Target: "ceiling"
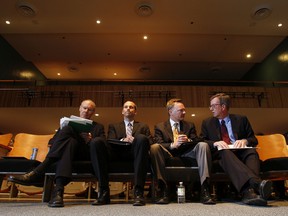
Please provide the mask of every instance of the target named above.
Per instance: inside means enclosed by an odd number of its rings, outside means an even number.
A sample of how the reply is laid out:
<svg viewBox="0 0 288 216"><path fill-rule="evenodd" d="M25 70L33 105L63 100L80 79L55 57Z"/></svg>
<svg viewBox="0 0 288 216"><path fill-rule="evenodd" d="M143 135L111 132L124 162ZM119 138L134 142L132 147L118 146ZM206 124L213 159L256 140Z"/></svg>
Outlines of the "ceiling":
<svg viewBox="0 0 288 216"><path fill-rule="evenodd" d="M288 0L251 0L243 2L243 0L219 0L215 1L207 0L149 0L145 1L137 0L75 0L71 1L59 0L20 0L0 1L0 33L5 39L25 60L33 63L47 79L56 80L240 80L255 64L260 63L280 44L288 34ZM251 53L252 57L247 60L246 53ZM5 24L6 19L10 21L10 25ZM282 28L277 27L278 23L282 23ZM100 24L95 23L97 19L101 20ZM142 39L144 35L148 36L147 40Z"/></svg>

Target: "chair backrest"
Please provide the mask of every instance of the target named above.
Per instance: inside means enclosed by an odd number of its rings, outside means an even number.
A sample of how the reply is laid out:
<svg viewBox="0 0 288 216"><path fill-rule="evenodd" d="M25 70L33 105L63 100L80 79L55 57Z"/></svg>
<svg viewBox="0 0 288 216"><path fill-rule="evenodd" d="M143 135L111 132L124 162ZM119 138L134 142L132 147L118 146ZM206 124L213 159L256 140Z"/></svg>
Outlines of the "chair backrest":
<svg viewBox="0 0 288 216"><path fill-rule="evenodd" d="M0 137L0 144L5 145L3 146L8 146L13 136L13 134L12 133L9 133L5 134L1 134Z"/></svg>
<svg viewBox="0 0 288 216"><path fill-rule="evenodd" d="M288 157L288 151L286 142L285 137L281 134L271 134L269 135L262 135L256 136L256 137L258 141L257 151L259 155L260 160L264 161L271 158Z"/></svg>
<svg viewBox="0 0 288 216"><path fill-rule="evenodd" d="M49 149L48 145L48 141L52 138L54 134L46 135L37 135L24 133L20 133L15 136L13 147L13 149L6 155L9 156L21 156L30 159L32 153L32 149L34 148L38 148L38 152L36 157L36 161L37 160L42 162L45 158L47 154Z"/></svg>

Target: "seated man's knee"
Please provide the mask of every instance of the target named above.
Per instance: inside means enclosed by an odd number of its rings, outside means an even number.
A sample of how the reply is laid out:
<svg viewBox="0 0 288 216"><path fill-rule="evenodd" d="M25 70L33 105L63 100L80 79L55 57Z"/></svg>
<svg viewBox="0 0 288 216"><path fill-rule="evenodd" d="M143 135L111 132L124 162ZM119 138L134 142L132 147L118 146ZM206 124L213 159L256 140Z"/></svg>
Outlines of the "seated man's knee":
<svg viewBox="0 0 288 216"><path fill-rule="evenodd" d="M203 142L199 142L198 144L198 148L201 149L206 150L204 149L209 150L210 150L210 148L208 144L209 143Z"/></svg>
<svg viewBox="0 0 288 216"><path fill-rule="evenodd" d="M154 145L153 143L150 147L150 154L153 154L159 151L160 151L161 147L160 144L156 143Z"/></svg>
<svg viewBox="0 0 288 216"><path fill-rule="evenodd" d="M94 147L96 148L101 147L105 147L106 145L105 139L100 137L96 137L92 139L91 138L90 144L89 142L90 147Z"/></svg>

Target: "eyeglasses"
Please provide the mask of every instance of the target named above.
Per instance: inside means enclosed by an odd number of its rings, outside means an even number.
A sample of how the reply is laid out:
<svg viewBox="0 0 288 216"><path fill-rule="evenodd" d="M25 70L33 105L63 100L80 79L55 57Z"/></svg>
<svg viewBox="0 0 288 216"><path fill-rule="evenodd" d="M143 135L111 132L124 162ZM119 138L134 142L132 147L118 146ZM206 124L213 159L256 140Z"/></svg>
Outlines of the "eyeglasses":
<svg viewBox="0 0 288 216"><path fill-rule="evenodd" d="M217 106L222 104L218 103L216 104L211 104L209 107L210 110L212 108L213 109Z"/></svg>

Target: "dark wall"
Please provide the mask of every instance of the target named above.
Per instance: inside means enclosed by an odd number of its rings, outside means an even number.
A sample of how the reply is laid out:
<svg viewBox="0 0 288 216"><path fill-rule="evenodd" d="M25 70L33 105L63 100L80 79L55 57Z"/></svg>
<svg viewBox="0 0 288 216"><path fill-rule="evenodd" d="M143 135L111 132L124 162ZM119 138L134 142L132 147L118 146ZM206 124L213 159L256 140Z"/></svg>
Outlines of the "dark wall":
<svg viewBox="0 0 288 216"><path fill-rule="evenodd" d="M256 64L251 69L243 78L243 80L247 81L248 80L253 81L251 80L258 81L288 81L288 36L277 48L272 51L270 55L269 55L264 59L262 63Z"/></svg>
<svg viewBox="0 0 288 216"><path fill-rule="evenodd" d="M46 80L45 76L35 67L33 63L27 61L7 42L0 34L0 80Z"/></svg>

